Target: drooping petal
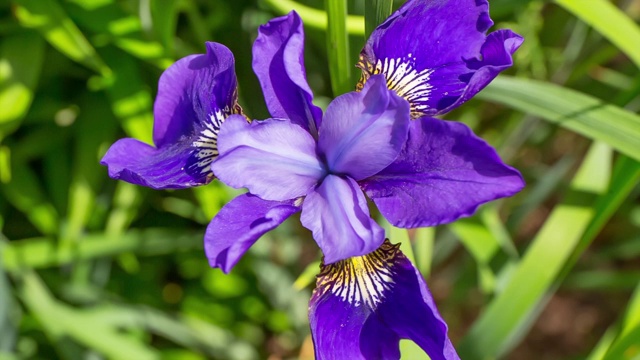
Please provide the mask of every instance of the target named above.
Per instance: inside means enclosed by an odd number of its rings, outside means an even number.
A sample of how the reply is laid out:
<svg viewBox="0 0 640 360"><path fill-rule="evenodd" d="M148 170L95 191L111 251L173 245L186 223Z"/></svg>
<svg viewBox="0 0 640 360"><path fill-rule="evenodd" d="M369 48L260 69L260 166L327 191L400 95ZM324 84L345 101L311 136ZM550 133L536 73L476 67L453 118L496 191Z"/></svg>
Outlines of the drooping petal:
<svg viewBox="0 0 640 360"><path fill-rule="evenodd" d="M431 295L421 275L399 249L399 245L393 245L386 239L381 247L373 252L363 256L350 258L330 265L322 265L315 289L310 302L309 311L312 338L314 342L316 359L320 360L357 359L400 359L399 340L403 338L413 340L434 360L451 359L459 359L447 335L447 326L438 311Z"/></svg>
<svg viewBox="0 0 640 360"><path fill-rule="evenodd" d="M393 92L387 89L384 77L380 75L375 75L368 81L362 92L353 92L342 95L333 100L328 107L320 130L318 146L320 153L324 154L330 171L334 173L345 174L356 180L360 180L378 172L393 162L405 143L410 120L408 103Z"/></svg>
<svg viewBox="0 0 640 360"><path fill-rule="evenodd" d="M433 226L451 222L461 217L473 214L479 205L492 200L513 195L523 188L524 182L519 172L503 163L494 149L483 140L473 134L465 124L425 117L412 122L407 143L395 162L376 175L359 183L373 200L382 214L395 226L407 228Z"/></svg>
<svg viewBox="0 0 640 360"><path fill-rule="evenodd" d="M270 119L249 123L240 115L233 115L227 119L221 128L218 140L220 156L211 167L218 178L226 184L235 188L247 187L252 193L266 200L284 201L306 195L325 174L324 167L316 155L315 141L307 131L287 120L279 119Z"/></svg>
<svg viewBox="0 0 640 360"><path fill-rule="evenodd" d="M487 37L485 32L494 24L488 15L488 0L409 0L372 33L361 53L361 58L358 65L363 71L361 84L372 74L385 73L389 87L409 101L413 119L425 115L443 114L470 98L483 88L501 71L512 65L511 56L523 41L520 36L510 31L503 31ZM479 71L483 75L475 76Z"/></svg>
<svg viewBox="0 0 640 360"><path fill-rule="evenodd" d="M226 117L233 113L240 113L236 92L237 84L234 72L234 60L230 51L222 45L208 42L206 54L188 56L179 60L167 69L160 78L158 93L154 106L154 141L157 149L132 139L124 139L111 146L101 163L108 166L110 177L157 189L184 188L206 184L214 178L210 166L218 154L216 142L219 127Z"/></svg>
<svg viewBox="0 0 640 360"><path fill-rule="evenodd" d="M299 207L293 205L293 201L279 202L263 200L250 194L244 194L237 197L223 207L210 223L206 231L204 244L205 252L211 266L220 268L227 274L241 257L262 235L278 226L291 215L299 211Z"/></svg>
<svg viewBox="0 0 640 360"><path fill-rule="evenodd" d="M304 61L304 32L302 22L298 14L293 11L287 15L270 20L267 24L260 26L258 30L258 36L253 46L253 68L261 84L267 106L273 118L287 118L306 129L315 136L319 127L323 112L316 106L312 104L313 94L307 82Z"/></svg>
<svg viewBox="0 0 640 360"><path fill-rule="evenodd" d="M363 255L378 248L384 239L384 231L370 216L365 197L355 181L349 178L344 178L334 175L327 175L321 184L307 195L302 206L301 224L312 231L314 238L323 252L326 263L332 263L353 256Z"/></svg>
<svg viewBox="0 0 640 360"><path fill-rule="evenodd" d="M210 179L199 176L194 176L184 170L184 166L192 155L192 148L187 144L182 143L170 144L159 149L131 138L126 138L119 140L111 146L100 162L103 165L108 167L109 176L112 178L155 189L175 189L191 187L206 183Z"/></svg>

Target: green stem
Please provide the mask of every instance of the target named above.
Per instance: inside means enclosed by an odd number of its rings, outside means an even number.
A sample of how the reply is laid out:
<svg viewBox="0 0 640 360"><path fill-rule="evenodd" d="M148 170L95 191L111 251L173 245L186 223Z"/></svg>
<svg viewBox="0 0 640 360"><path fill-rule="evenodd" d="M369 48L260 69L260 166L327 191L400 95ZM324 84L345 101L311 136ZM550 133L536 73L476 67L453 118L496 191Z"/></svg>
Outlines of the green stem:
<svg viewBox="0 0 640 360"><path fill-rule="evenodd" d="M392 12L393 0L368 0L365 4L365 37L368 38L375 28L385 20Z"/></svg>
<svg viewBox="0 0 640 360"><path fill-rule="evenodd" d="M347 4L346 0L325 0L325 6L328 16L327 39L327 49L332 89L335 96L351 91L354 88L350 81L352 65L349 56L349 38L346 30L347 8Z"/></svg>

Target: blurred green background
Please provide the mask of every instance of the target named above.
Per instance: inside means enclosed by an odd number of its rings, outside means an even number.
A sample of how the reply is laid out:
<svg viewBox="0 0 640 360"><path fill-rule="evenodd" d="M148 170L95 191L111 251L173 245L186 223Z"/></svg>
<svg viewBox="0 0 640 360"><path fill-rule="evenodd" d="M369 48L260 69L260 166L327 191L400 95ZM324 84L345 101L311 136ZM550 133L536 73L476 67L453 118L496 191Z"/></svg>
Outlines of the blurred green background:
<svg viewBox="0 0 640 360"><path fill-rule="evenodd" d="M154 191L109 179L98 161L112 142L126 136L151 142L152 107L159 75L177 58L204 51L204 41L222 42L235 53L241 105L252 119L269 117L251 66L251 46L259 25L296 7L306 23L306 69L318 104L324 107L333 96L330 79L341 76L351 88L360 74L352 67L365 40L364 13L375 2L348 0L348 38L338 29L327 38L326 4L322 0L0 0L0 359L311 359L313 355L306 312L319 260L317 246L295 216L259 241L228 276L208 266L201 243L205 227L223 204L238 193L216 182L194 190ZM515 197L483 206L474 217L436 228L406 231L387 227L391 240L400 243L425 276L463 359L640 359L640 116L640 27L640 0L491 0L491 13L497 28L509 27L527 39L515 56L515 65L478 96L444 118L464 122L497 148L505 161L521 170L529 186ZM402 342L403 359L426 358L409 342ZM327 57L327 44L345 50L343 59Z"/></svg>

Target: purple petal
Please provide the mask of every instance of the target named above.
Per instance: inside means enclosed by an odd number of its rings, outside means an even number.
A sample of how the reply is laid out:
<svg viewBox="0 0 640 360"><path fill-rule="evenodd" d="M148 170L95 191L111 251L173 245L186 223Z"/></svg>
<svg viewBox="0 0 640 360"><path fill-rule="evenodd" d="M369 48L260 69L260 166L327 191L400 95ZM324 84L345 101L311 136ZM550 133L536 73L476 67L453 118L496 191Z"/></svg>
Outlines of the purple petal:
<svg viewBox="0 0 640 360"><path fill-rule="evenodd" d="M159 147L176 142L181 138L202 132L212 125L217 129L221 117L237 112L237 82L234 70L234 59L230 50L223 45L207 41L206 46L207 54L191 55L177 61L162 74L159 81L158 92L154 106L154 143Z"/></svg>
<svg viewBox="0 0 640 360"><path fill-rule="evenodd" d="M237 197L223 207L210 223L206 232L204 246L206 255L212 267L219 267L227 274L240 258L262 235L278 226L291 215L299 211L299 207L293 205L293 201L283 202L266 201L249 194L244 194Z"/></svg>
<svg viewBox="0 0 640 360"><path fill-rule="evenodd" d="M433 360L450 359L460 359L447 336L447 325L441 317L422 277L407 258L400 251L398 245L392 245L387 239L378 250L367 255L348 259L329 265L323 265L317 280L317 285L310 302L309 313L312 337L314 342L316 359L400 359L399 340L402 338L414 340Z"/></svg>
<svg viewBox="0 0 640 360"><path fill-rule="evenodd" d="M293 11L287 15L270 20L267 24L260 26L258 30L258 36L253 47L253 68L261 84L267 106L273 118L287 118L306 129L315 136L319 127L322 115L322 111L316 106L312 104L313 94L307 82L304 64L304 32L302 22L298 14Z"/></svg>
<svg viewBox="0 0 640 360"><path fill-rule="evenodd" d="M226 184L235 188L247 187L252 193L266 200L284 201L306 195L317 183L325 173L324 167L317 158L314 139L307 131L287 120L277 119L269 119L262 121L254 121L250 124L241 116L235 115L228 118L221 128L218 139L219 157L211 166L218 178Z"/></svg>
<svg viewBox="0 0 640 360"><path fill-rule="evenodd" d="M328 107L320 130L318 146L320 153L324 154L330 171L334 173L345 174L356 180L360 180L375 174L393 162L405 143L410 120L408 102L387 89L384 76L378 75L372 77L365 86L362 92L353 92L342 95L333 100Z"/></svg>
<svg viewBox="0 0 640 360"><path fill-rule="evenodd" d="M313 232L313 236L323 253L326 263L332 263L353 256L358 256L371 252L380 246L384 239L384 230L371 219L364 195L354 180L333 175L328 175L320 185L306 196L302 208L301 223Z"/></svg>
<svg viewBox="0 0 640 360"><path fill-rule="evenodd" d="M193 150L188 143L182 143L170 144L159 149L131 138L126 138L119 140L111 146L102 159L100 163L108 167L109 176L117 180L121 180L155 189L176 189L192 187L208 183L211 179L210 173L201 173L197 171L190 171L184 167L193 156Z"/></svg>
<svg viewBox="0 0 640 360"><path fill-rule="evenodd" d="M417 118L423 115L434 115L444 113L466 101L487 85L498 73L512 65L511 56L522 43L522 37L508 30L499 31L487 37L486 32L493 24L488 14L488 4L486 0L444 0L440 1L410 0L375 30L371 35L362 51L358 66L363 69L363 82L372 74L385 73L389 87L408 100L411 105L412 117Z"/></svg>
<svg viewBox="0 0 640 360"><path fill-rule="evenodd" d="M407 228L433 226L454 221L463 216L468 216L474 213L478 206L486 202L515 194L523 188L524 182L519 172L503 163L493 148L477 136L464 124L446 121L426 117L412 122L406 145L396 161L378 174L360 183L365 191L373 200L382 214L395 226Z"/></svg>

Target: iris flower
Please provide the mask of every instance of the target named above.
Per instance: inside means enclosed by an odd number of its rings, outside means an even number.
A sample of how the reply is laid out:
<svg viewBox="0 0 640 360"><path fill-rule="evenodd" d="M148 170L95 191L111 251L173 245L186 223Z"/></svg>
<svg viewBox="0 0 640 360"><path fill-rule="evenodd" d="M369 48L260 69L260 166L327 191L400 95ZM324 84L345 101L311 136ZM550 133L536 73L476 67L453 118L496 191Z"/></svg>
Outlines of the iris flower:
<svg viewBox="0 0 640 360"><path fill-rule="evenodd" d="M111 146L101 161L102 165L108 166L109 177L156 189L175 189L192 187L209 183L214 177L210 165L217 156L217 135L221 124L230 114L241 114L242 110L237 102L237 82L234 69L234 58L229 49L218 43L206 42L206 54L190 55L175 62L160 77L157 96L154 105L154 117L153 140L156 146L151 146L136 139L129 138L121 139Z"/></svg>
<svg viewBox="0 0 640 360"><path fill-rule="evenodd" d="M222 209L209 225L205 237L205 250L212 266L228 271L261 235L276 227L292 214L302 210L301 223L311 231L328 264L354 256L362 256L378 248L384 242L384 234L378 225L369 218L365 194L375 203L384 217L395 226L409 228L439 225L470 215L483 203L517 193L525 185L519 172L503 163L493 148L472 133L466 125L425 116L412 120L395 94L406 96L389 85L389 74L370 74L361 85L362 93L350 93L337 97L329 106L325 114L312 103L313 94L306 80L303 58L304 36L301 19L293 12L261 26L253 50L253 68L260 81L268 108L273 118L248 124L240 117L231 116L222 127L219 136L220 157L213 165L214 172L227 186L248 188L250 192L234 199ZM480 0L457 0L453 1L409 1L398 13L420 13L425 20L394 14L390 19L413 22L402 26L409 32L427 28L423 22L430 19L442 29L449 29L444 23L451 22L455 25L473 25L469 33L484 31L490 20L485 12L473 11ZM445 63L439 68L450 68L447 74L480 60L462 60L469 52L458 54L458 64ZM478 88L474 81L487 69L468 70L468 87ZM436 18L448 5L461 11L456 18ZM378 38L386 38L381 29L394 29L395 22L388 20L373 33ZM436 58L427 41L418 55ZM415 39L410 32L399 39ZM440 35L460 35L459 30ZM488 52L483 61L492 59ZM472 90L458 90L463 95ZM480 44L476 55L481 58ZM403 49L403 41L395 41ZM381 87L391 88L387 93ZM439 96L435 89L432 96Z"/></svg>

